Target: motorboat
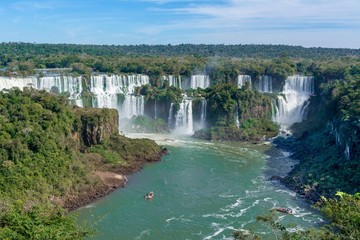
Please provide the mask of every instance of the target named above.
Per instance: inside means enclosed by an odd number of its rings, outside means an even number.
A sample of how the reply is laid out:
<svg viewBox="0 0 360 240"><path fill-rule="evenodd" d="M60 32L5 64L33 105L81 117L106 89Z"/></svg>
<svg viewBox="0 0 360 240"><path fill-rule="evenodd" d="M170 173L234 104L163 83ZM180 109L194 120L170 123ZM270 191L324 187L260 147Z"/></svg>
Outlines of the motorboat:
<svg viewBox="0 0 360 240"><path fill-rule="evenodd" d="M148 193L143 197L146 199L152 199L154 196L154 192L152 191Z"/></svg>
<svg viewBox="0 0 360 240"><path fill-rule="evenodd" d="M277 210L277 211L289 214L292 214L293 212L290 208L286 208L278 207L274 209Z"/></svg>

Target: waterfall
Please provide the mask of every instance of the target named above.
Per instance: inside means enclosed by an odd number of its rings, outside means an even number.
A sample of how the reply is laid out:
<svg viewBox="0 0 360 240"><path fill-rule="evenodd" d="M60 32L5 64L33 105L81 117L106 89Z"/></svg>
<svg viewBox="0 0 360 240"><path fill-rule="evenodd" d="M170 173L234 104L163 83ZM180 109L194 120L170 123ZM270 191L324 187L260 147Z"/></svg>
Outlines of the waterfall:
<svg viewBox="0 0 360 240"><path fill-rule="evenodd" d="M157 119L157 102L155 98L154 112L154 118Z"/></svg>
<svg viewBox="0 0 360 240"><path fill-rule="evenodd" d="M75 101L75 104L81 107L83 106L81 98L81 94L83 90L82 85L82 79L80 75L80 77L62 76L50 76L48 77L42 77L38 79L37 84L37 89L45 90L51 92L55 92L53 91L60 93L68 92L69 94L69 99Z"/></svg>
<svg viewBox="0 0 360 240"><path fill-rule="evenodd" d="M25 87L32 87L39 90L45 90L49 92L62 93L69 92L69 99L74 101L76 105L81 107L83 106L81 98L81 94L83 90L82 83L82 77L60 76L49 76L47 77L39 77L41 78L34 77L18 78L14 78L0 77L0 90L5 89L9 89L14 87L18 87L19 89L23 89Z"/></svg>
<svg viewBox="0 0 360 240"><path fill-rule="evenodd" d="M176 119L175 126L176 127L175 132L187 135L192 135L193 133L193 124L192 105L192 100L190 99L184 99L180 104L180 108L176 114L175 119Z"/></svg>
<svg viewBox="0 0 360 240"><path fill-rule="evenodd" d="M16 87L17 87L22 90L25 87L32 87L37 88L37 79L36 77L18 78L0 77L0 90L6 89L10 89Z"/></svg>
<svg viewBox="0 0 360 240"><path fill-rule="evenodd" d="M167 75L169 76L163 76L162 79L163 81L166 80L168 81L170 87L171 86L172 86L182 89L181 78L181 76Z"/></svg>
<svg viewBox="0 0 360 240"><path fill-rule="evenodd" d="M191 77L190 88L193 89L201 88L204 89L210 86L210 81L209 76L205 75L192 75Z"/></svg>
<svg viewBox="0 0 360 240"><path fill-rule="evenodd" d="M234 119L236 127L239 128L240 126L239 118L238 111L238 104L236 101L236 104L234 114Z"/></svg>
<svg viewBox="0 0 360 240"><path fill-rule="evenodd" d="M200 128L205 128L206 124L207 108L207 101L206 99L202 99L201 102L201 109L200 124Z"/></svg>
<svg viewBox="0 0 360 240"><path fill-rule="evenodd" d="M237 82L238 88L242 88L248 81L250 88L251 90L251 76L247 75L238 75L238 80Z"/></svg>
<svg viewBox="0 0 360 240"><path fill-rule="evenodd" d="M149 77L145 75L113 75L109 76L105 75L99 75L97 76L91 76L90 91L95 94L95 97L102 97L102 95L127 94L133 94L136 87L144 85L149 84Z"/></svg>
<svg viewBox="0 0 360 240"><path fill-rule="evenodd" d="M257 90L261 92L270 93L272 93L272 78L273 77L264 75L260 77L259 82L258 88Z"/></svg>
<svg viewBox="0 0 360 240"><path fill-rule="evenodd" d="M238 104L236 101L236 104L234 114L234 119L236 127L239 128L240 126L239 118L238 111Z"/></svg>
<svg viewBox="0 0 360 240"><path fill-rule="evenodd" d="M296 76L290 76L285 80L285 84L282 93L278 97L276 104L276 112L273 116L273 120L279 124L283 130L289 130L290 126L295 123L303 121L306 117L307 108L309 104L308 100L314 92L314 81L313 77L294 75Z"/></svg>
<svg viewBox="0 0 360 240"><path fill-rule="evenodd" d="M339 132L337 128L336 127L335 128L333 123L329 123L328 125L330 128L330 133L334 135L335 140L336 144L339 148L344 149L344 156L346 160L350 160L350 148L349 144L344 138L344 136L342 137ZM345 144L345 148L344 148L341 146Z"/></svg>
<svg viewBox="0 0 360 240"><path fill-rule="evenodd" d="M137 96L139 97L132 95L125 95L125 99L121 109L122 117L120 118L127 118L129 119L135 115L135 116L144 115L144 96Z"/></svg>
<svg viewBox="0 0 360 240"><path fill-rule="evenodd" d="M96 76L91 76L90 87L90 91L94 94L93 103L93 107L105 108L111 108L119 110L119 118L130 118L134 115L144 115L144 99L142 96L138 97L133 95L136 87L144 85L149 84L149 77L145 75L113 75L109 76L105 75L100 75ZM119 96L120 94L125 95L125 99L122 105Z"/></svg>
<svg viewBox="0 0 360 240"><path fill-rule="evenodd" d="M168 127L171 128L172 128L172 124L173 114L173 108L174 104L172 103L171 103L169 111L168 123Z"/></svg>
<svg viewBox="0 0 360 240"><path fill-rule="evenodd" d="M346 144L344 153L346 160L349 160L350 158L350 148L347 142Z"/></svg>

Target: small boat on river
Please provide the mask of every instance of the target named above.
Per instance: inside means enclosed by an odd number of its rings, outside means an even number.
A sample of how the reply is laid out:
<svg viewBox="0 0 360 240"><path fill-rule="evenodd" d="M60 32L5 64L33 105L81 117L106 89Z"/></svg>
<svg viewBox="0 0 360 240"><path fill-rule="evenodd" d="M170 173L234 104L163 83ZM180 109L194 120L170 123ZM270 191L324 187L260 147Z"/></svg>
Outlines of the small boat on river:
<svg viewBox="0 0 360 240"><path fill-rule="evenodd" d="M278 207L274 209L277 210L277 211L289 214L292 214L293 212L290 208L286 208Z"/></svg>
<svg viewBox="0 0 360 240"><path fill-rule="evenodd" d="M152 191L148 193L143 197L146 199L152 199L154 196L154 192Z"/></svg>

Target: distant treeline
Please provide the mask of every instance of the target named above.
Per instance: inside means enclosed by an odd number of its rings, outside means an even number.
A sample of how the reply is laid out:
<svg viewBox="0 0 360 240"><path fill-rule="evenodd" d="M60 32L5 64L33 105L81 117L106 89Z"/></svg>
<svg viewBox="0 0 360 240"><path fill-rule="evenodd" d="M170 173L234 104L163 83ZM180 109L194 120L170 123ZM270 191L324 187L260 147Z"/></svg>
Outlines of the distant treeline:
<svg viewBox="0 0 360 240"><path fill-rule="evenodd" d="M259 45L251 44L245 45L205 44L153 45L90 45L68 44L42 44L15 42L6 43L4 42L0 44L0 55L15 54L19 56L44 55L55 54L83 54L101 56L164 56L168 57L179 56L190 56L209 57L216 56L223 57L246 58L274 58L285 54L289 57L294 58L304 58L313 59L355 56L360 57L360 49L336 48L323 48L317 47L307 48L299 46L279 45Z"/></svg>

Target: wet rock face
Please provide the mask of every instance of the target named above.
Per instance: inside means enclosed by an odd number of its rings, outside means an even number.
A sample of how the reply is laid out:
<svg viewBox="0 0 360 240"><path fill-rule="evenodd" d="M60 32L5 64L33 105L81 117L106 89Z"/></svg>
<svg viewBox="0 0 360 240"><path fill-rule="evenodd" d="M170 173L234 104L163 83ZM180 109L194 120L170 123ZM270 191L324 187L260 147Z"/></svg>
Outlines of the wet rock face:
<svg viewBox="0 0 360 240"><path fill-rule="evenodd" d="M83 129L81 136L84 144L89 147L93 145L95 145L101 143L102 140L104 135L104 128L101 126L96 126L86 125Z"/></svg>
<svg viewBox="0 0 360 240"><path fill-rule="evenodd" d="M100 109L81 108L74 110L78 118L78 124L77 128L80 133L81 142L87 147L93 146L94 145L99 144L106 138L110 137L111 134L118 133L118 127L119 129L118 121L119 117L117 111L113 109Z"/></svg>

